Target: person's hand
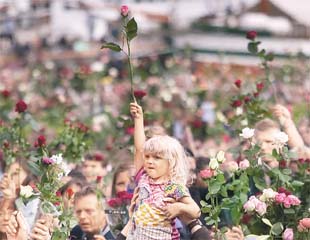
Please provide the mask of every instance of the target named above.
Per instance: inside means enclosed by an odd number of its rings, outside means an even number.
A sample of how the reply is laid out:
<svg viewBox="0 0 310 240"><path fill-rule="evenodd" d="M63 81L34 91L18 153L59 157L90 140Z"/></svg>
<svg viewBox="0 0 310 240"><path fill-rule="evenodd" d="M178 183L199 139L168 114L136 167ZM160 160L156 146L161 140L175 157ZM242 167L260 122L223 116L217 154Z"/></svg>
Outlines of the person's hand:
<svg viewBox="0 0 310 240"><path fill-rule="evenodd" d="M94 240L106 240L106 238L104 236L100 235L94 235L93 238L94 236Z"/></svg>
<svg viewBox="0 0 310 240"><path fill-rule="evenodd" d="M26 240L27 238L27 225L26 221L21 212L16 211L14 212L13 212L10 218L8 226L7 225L6 230L7 240Z"/></svg>
<svg viewBox="0 0 310 240"><path fill-rule="evenodd" d="M129 217L131 218L133 214L135 206L139 196L139 189L140 188L136 187L133 194L133 197L132 197L130 206L128 210Z"/></svg>
<svg viewBox="0 0 310 240"><path fill-rule="evenodd" d="M133 118L138 119L142 118L143 116L143 111L141 106L136 103L130 103L130 112Z"/></svg>
<svg viewBox="0 0 310 240"><path fill-rule="evenodd" d="M166 198L165 197L164 202L167 203L165 207L163 207L164 214L170 219L172 219L180 215L181 215L181 211L183 203L177 202L175 199L171 198Z"/></svg>
<svg viewBox="0 0 310 240"><path fill-rule="evenodd" d="M5 173L2 178L0 184L0 188L4 198L11 199L16 198L16 187L14 182L7 173Z"/></svg>
<svg viewBox="0 0 310 240"><path fill-rule="evenodd" d="M233 226L231 230L230 228L225 234L227 240L243 240L244 238L244 236L240 226L236 227L237 226Z"/></svg>
<svg viewBox="0 0 310 240"><path fill-rule="evenodd" d="M38 219L35 224L31 232L30 236L32 240L49 240L51 239L51 235L49 230L49 226L47 226L48 224L46 219Z"/></svg>
<svg viewBox="0 0 310 240"><path fill-rule="evenodd" d="M271 110L274 116L277 117L281 125L285 127L286 127L288 123L289 125L292 119L291 114L287 108L282 105L278 104L271 108Z"/></svg>

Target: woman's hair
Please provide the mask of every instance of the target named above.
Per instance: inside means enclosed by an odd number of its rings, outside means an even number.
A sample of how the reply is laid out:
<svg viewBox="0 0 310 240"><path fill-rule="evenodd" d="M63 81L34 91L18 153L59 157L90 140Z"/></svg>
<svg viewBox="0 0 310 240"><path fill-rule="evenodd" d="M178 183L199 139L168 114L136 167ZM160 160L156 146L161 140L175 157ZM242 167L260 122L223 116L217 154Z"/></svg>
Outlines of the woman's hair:
<svg viewBox="0 0 310 240"><path fill-rule="evenodd" d="M144 154L156 155L168 160L169 162L170 180L176 183L185 185L188 177L189 171L188 163L184 149L178 140L166 135L162 136L156 136L151 138L145 142L144 147Z"/></svg>
<svg viewBox="0 0 310 240"><path fill-rule="evenodd" d="M116 188L115 186L117 178L119 174L126 171L130 171L131 168L135 168L134 167L133 163L129 163L125 162L126 163L121 163L116 169L113 176L112 185L111 196L114 197L116 196Z"/></svg>

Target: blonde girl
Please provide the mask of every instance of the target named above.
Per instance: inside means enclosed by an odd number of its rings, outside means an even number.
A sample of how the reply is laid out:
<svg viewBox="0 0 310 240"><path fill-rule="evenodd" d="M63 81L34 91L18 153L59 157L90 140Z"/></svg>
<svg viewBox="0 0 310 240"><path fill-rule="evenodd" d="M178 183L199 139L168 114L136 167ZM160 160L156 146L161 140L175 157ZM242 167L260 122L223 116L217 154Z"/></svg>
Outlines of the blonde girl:
<svg viewBox="0 0 310 240"><path fill-rule="evenodd" d="M144 240L161 240L180 239L179 233L175 226L175 220L177 216L183 216L194 219L200 217L200 210L198 206L190 196L188 191L185 185L187 180L188 170L187 159L183 148L179 142L175 139L166 135L156 135L145 141L142 107L135 103L131 103L130 108L131 113L134 118L135 126L135 167L139 177L138 185L139 191L139 195L135 210L132 219L132 229L127 239ZM172 204L168 203L168 198L172 198L178 202Z"/></svg>

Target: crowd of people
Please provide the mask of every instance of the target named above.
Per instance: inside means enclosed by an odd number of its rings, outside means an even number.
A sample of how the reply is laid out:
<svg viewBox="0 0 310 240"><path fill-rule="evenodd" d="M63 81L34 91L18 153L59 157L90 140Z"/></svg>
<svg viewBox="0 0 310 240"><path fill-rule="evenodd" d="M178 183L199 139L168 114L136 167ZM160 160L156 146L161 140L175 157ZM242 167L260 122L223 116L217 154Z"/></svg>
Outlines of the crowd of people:
<svg viewBox="0 0 310 240"><path fill-rule="evenodd" d="M211 239L214 234L211 228L207 229L200 210L200 200L204 198L208 189L197 172L208 167L209 159L205 157L196 157L188 146L182 146L178 140L167 135L164 129L157 126L149 130L146 138L144 126L143 113L141 106L136 103L130 103L130 112L134 120L134 144L135 148L134 161L122 163L115 169L112 186L100 185L100 190L104 192L104 198L99 200L95 183L98 182L98 176L103 177L107 175L107 160L94 155L86 155L82 165L74 167L68 175L63 179L64 185L59 191L63 197L66 207L74 209L76 226L72 228L69 239L93 239L98 240L111 239ZM21 240L30 238L36 240L49 240L57 223L57 219L38 213L39 202L35 201L22 210L16 203L19 197L18 193L21 185L35 184L39 179L34 178L24 162L15 162L9 166L3 175L1 182L1 239L11 240L16 239ZM110 229L105 202L109 197L114 196L118 193L129 190L133 191L133 183L135 188L132 200L128 211L130 216L128 222L117 236ZM265 155L263 160L270 168L276 168L280 165L276 159L272 159L272 151L275 147L271 138L274 132L280 132L280 127L276 122L270 119L265 119L256 124L255 140L260 144ZM296 128L287 109L279 104L273 108L273 112L289 136L289 146L305 158L309 157L309 150ZM226 231L227 239L244 239L241 228L237 226ZM68 189L74 193L68 197ZM236 161L231 158L227 163L231 161Z"/></svg>
<svg viewBox="0 0 310 240"><path fill-rule="evenodd" d="M139 86L138 95L145 96L141 101L128 104L130 87L125 66L119 55L104 51L87 58L78 58L73 54L66 56L45 55L46 46L38 44L30 51L22 52L23 57L9 56L0 61L1 68L0 77L1 101L0 125L13 119L8 109L12 104L12 99L23 97L29 106L29 110L39 121L34 124L37 131L52 139L62 123L64 119L82 119L88 123L93 134L93 147L89 154L85 154L81 163L68 165L69 171L61 180L63 185L58 192L66 209L72 209L70 240L141 239L216 239L218 230L206 222L207 213L201 212L202 203L209 191L207 184L199 173L209 168L210 160L219 150L225 150L226 161L221 166L221 171L227 173L232 164L238 163L245 158L227 150L243 146L228 119L242 110L231 105L230 99L240 91L234 86L235 78L241 78L249 92L262 72L258 67L243 67L236 65L199 62L187 57L168 54L135 59L134 64L136 71L135 86ZM285 79L285 84L278 79L273 82L276 90L267 89L259 96L269 104L268 110L272 119L266 118L255 123L254 141L260 146L263 156L260 160L269 169L279 169L279 160L273 156L274 144L273 136L282 131L288 135L288 147L295 155L288 164L294 176L298 158L310 163L310 91L309 80L302 70L307 67L304 61L294 65L296 71L290 71L289 64L285 76L279 67L272 77ZM0 149L1 168L0 229L0 240L49 240L58 226L59 218L40 212L40 199L36 198L24 205L20 193L21 187L29 185L35 187L41 180L30 171L26 159L7 164ZM117 212L110 209L108 201L124 192L131 194L131 201L127 201L126 212L120 215L125 221L117 230L111 220ZM221 217L221 227L227 227L224 234L227 240L245 239L242 226L232 226L230 216L223 211ZM57 48L65 52L70 47L64 39ZM274 180L266 175L264 179L268 187ZM267 102L276 93L278 103ZM256 193L257 189L249 188L249 194ZM134 149L130 152L124 146Z"/></svg>

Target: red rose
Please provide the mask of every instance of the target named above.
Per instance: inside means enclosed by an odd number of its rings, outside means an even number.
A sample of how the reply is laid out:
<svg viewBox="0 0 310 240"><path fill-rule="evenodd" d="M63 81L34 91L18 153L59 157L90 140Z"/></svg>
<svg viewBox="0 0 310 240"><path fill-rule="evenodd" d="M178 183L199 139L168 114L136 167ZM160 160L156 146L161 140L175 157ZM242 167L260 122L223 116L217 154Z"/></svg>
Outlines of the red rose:
<svg viewBox="0 0 310 240"><path fill-rule="evenodd" d="M19 100L16 104L15 107L15 111L19 113L25 112L26 108L27 110L27 105L23 100Z"/></svg>
<svg viewBox="0 0 310 240"><path fill-rule="evenodd" d="M124 17L128 16L129 10L128 6L126 5L122 5L120 11L121 11L121 15Z"/></svg>
<svg viewBox="0 0 310 240"><path fill-rule="evenodd" d="M77 128L82 132L87 133L89 129L86 125L80 122L79 121L76 125Z"/></svg>
<svg viewBox="0 0 310 240"><path fill-rule="evenodd" d="M199 129L203 127L204 126L204 122L202 120L198 119L194 120L191 124L194 128Z"/></svg>
<svg viewBox="0 0 310 240"><path fill-rule="evenodd" d="M251 97L249 96L245 96L244 98L244 102L247 103L251 101Z"/></svg>
<svg viewBox="0 0 310 240"><path fill-rule="evenodd" d="M60 202L58 201L56 202L54 202L55 207L56 206L59 206L60 204Z"/></svg>
<svg viewBox="0 0 310 240"><path fill-rule="evenodd" d="M303 158L299 158L298 161L299 163L303 164L307 161Z"/></svg>
<svg viewBox="0 0 310 240"><path fill-rule="evenodd" d="M257 32L255 31L249 31L248 33L247 31L246 38L250 40L254 40L257 36Z"/></svg>
<svg viewBox="0 0 310 240"><path fill-rule="evenodd" d="M244 224L248 224L250 221L252 217L252 216L248 214L244 214L241 220L242 223Z"/></svg>
<svg viewBox="0 0 310 240"><path fill-rule="evenodd" d="M100 183L103 177L101 176L97 176L96 179L96 183Z"/></svg>
<svg viewBox="0 0 310 240"><path fill-rule="evenodd" d="M134 96L138 99L142 99L145 95L146 97L147 92L146 94L146 91L140 90L135 90L134 92Z"/></svg>
<svg viewBox="0 0 310 240"><path fill-rule="evenodd" d="M284 160L280 161L279 162L279 168L283 169L286 168L286 161Z"/></svg>
<svg viewBox="0 0 310 240"><path fill-rule="evenodd" d="M4 148L9 148L10 144L7 140L4 140L3 143Z"/></svg>
<svg viewBox="0 0 310 240"><path fill-rule="evenodd" d="M260 82L262 83L257 83L256 86L258 92L262 90L264 87L264 83Z"/></svg>
<svg viewBox="0 0 310 240"><path fill-rule="evenodd" d="M241 83L242 83L240 79L237 79L237 81L236 79L234 83L237 88L240 88L241 87Z"/></svg>
<svg viewBox="0 0 310 240"><path fill-rule="evenodd" d="M117 207L121 206L122 202L123 201L119 198L113 198L109 200L107 201L109 202L107 202L109 206L115 208L113 207Z"/></svg>
<svg viewBox="0 0 310 240"><path fill-rule="evenodd" d="M128 127L125 129L125 133L129 135L133 135L134 133L134 127Z"/></svg>
<svg viewBox="0 0 310 240"><path fill-rule="evenodd" d="M57 191L56 194L57 197L61 197L61 192L59 191Z"/></svg>
<svg viewBox="0 0 310 240"><path fill-rule="evenodd" d="M99 161L103 161L105 159L103 154L102 154L98 152L96 153L95 153L93 157L95 159L93 160Z"/></svg>
<svg viewBox="0 0 310 240"><path fill-rule="evenodd" d="M239 107L242 105L242 101L239 100L235 100L234 102L233 100L232 107L236 107L234 108Z"/></svg>
<svg viewBox="0 0 310 240"><path fill-rule="evenodd" d="M4 98L8 98L10 95L10 91L6 90L3 90L1 93Z"/></svg>
<svg viewBox="0 0 310 240"><path fill-rule="evenodd" d="M253 95L255 98L259 96L259 92L255 92Z"/></svg>
<svg viewBox="0 0 310 240"><path fill-rule="evenodd" d="M133 194L131 193L126 192L128 191L122 191L117 193L117 197L124 201L129 200L131 200L133 196Z"/></svg>
<svg viewBox="0 0 310 240"><path fill-rule="evenodd" d="M68 196L69 200L74 194L74 192L72 188L68 188L66 192Z"/></svg>
<svg viewBox="0 0 310 240"><path fill-rule="evenodd" d="M46 145L46 140L45 136L41 135L37 138L37 141L35 142L35 146L37 146L41 147Z"/></svg>

